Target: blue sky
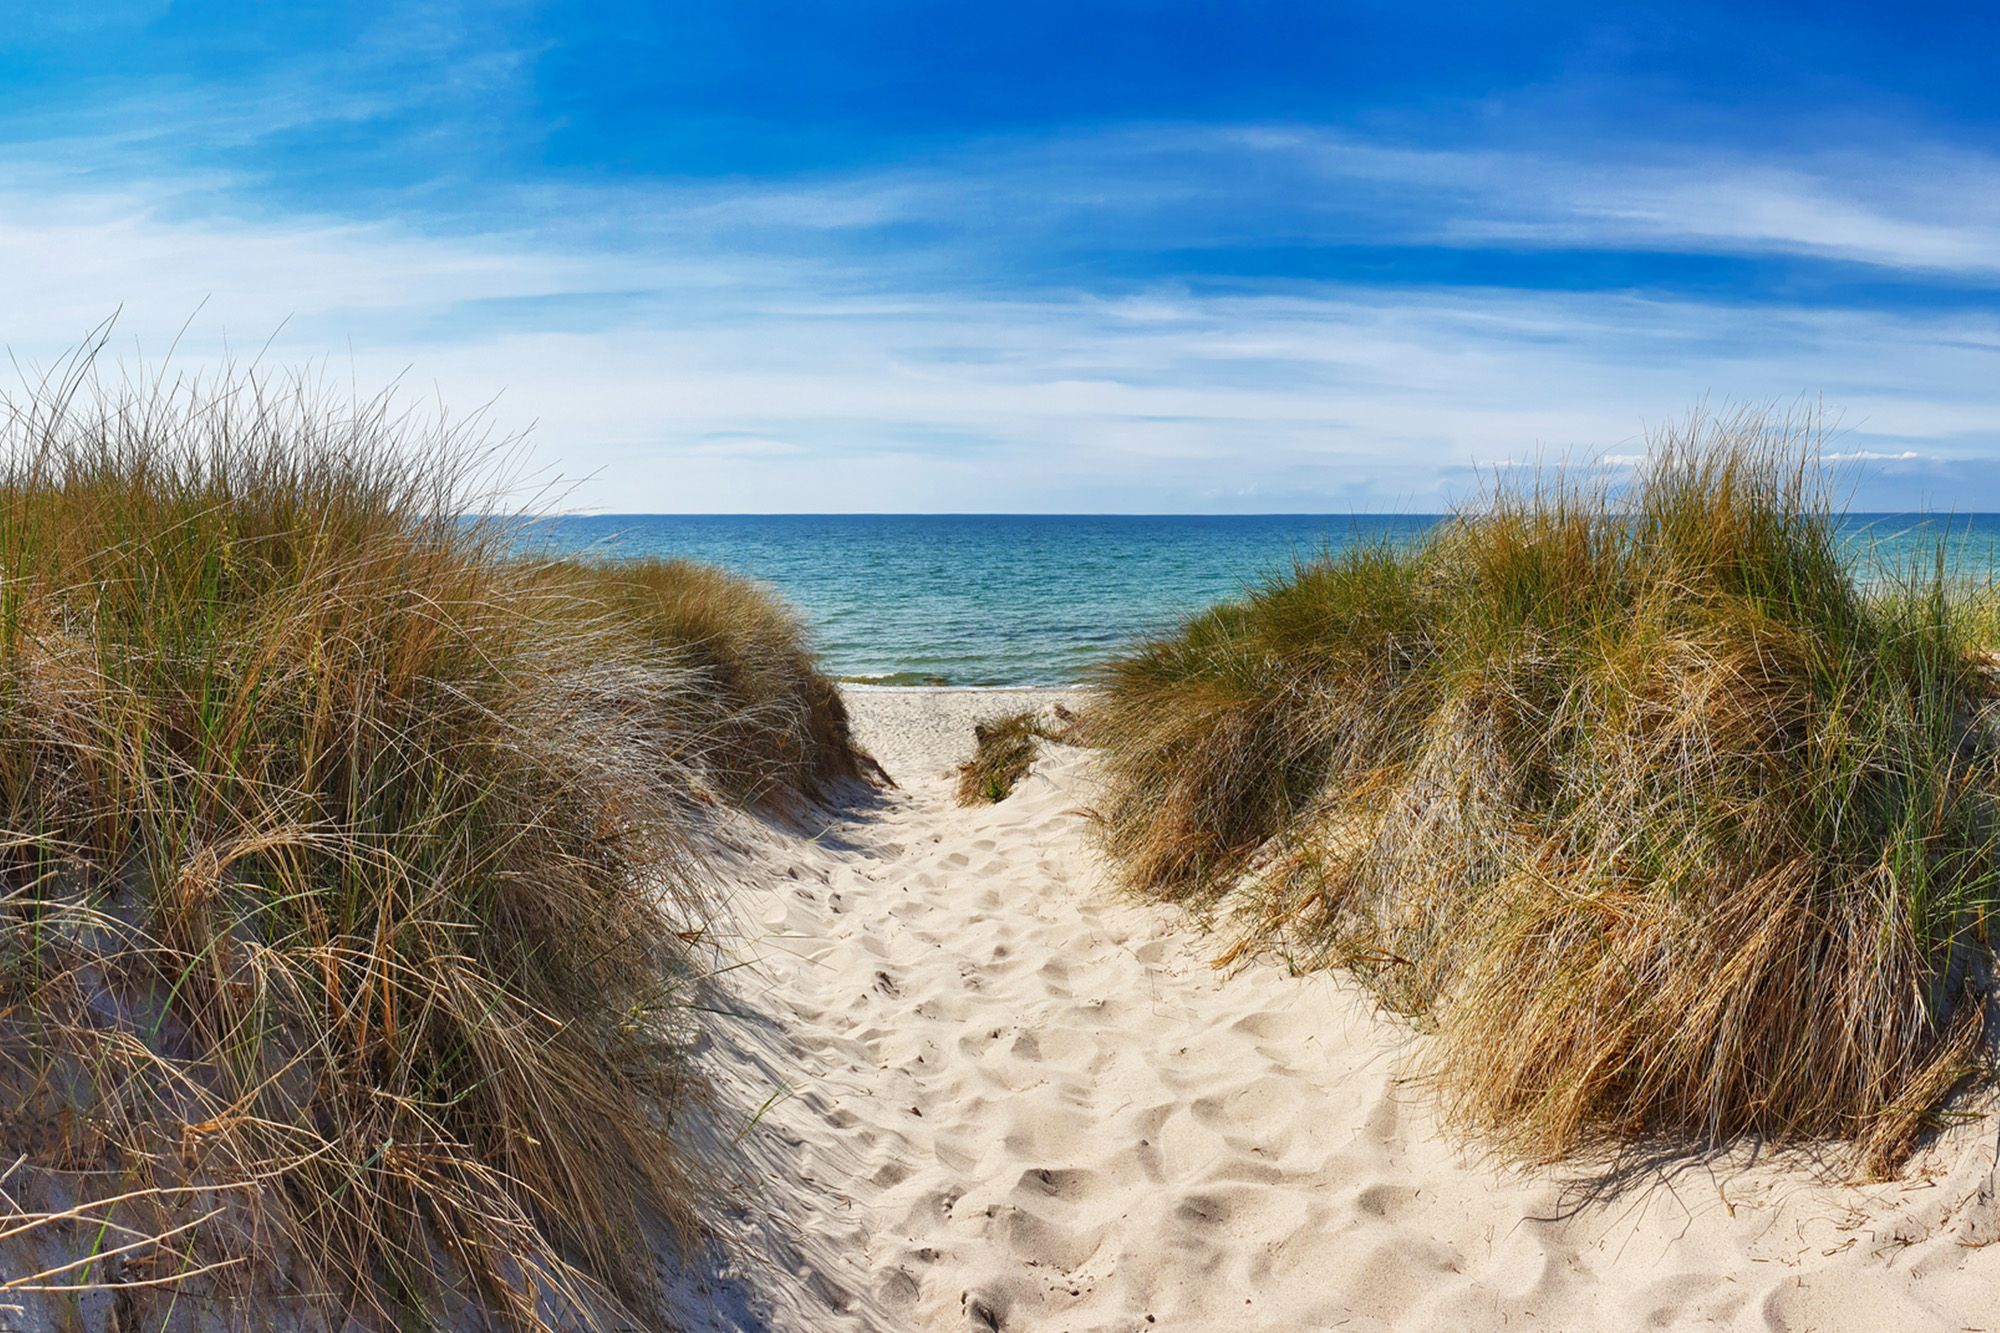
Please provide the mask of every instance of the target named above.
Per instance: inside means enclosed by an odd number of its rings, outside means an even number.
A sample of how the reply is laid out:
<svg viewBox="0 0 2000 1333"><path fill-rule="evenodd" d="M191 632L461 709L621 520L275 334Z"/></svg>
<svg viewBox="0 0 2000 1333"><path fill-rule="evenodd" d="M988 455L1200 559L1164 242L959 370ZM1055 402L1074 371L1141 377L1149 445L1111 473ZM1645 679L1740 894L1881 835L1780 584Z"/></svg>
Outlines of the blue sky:
<svg viewBox="0 0 2000 1333"><path fill-rule="evenodd" d="M1482 468L1595 451L1623 458L1696 404L1823 402L1861 507L2000 509L2000 20L1959 7L1741 4L1013 3L294 3L113 0L12 18L0 34L0 336L23 364L45 363L116 309L119 349L160 353L197 308L180 359L253 353L282 326L269 357L372 386L391 380L530 436L536 466L577 480L566 502L599 510L1434 511L1468 490Z"/></svg>

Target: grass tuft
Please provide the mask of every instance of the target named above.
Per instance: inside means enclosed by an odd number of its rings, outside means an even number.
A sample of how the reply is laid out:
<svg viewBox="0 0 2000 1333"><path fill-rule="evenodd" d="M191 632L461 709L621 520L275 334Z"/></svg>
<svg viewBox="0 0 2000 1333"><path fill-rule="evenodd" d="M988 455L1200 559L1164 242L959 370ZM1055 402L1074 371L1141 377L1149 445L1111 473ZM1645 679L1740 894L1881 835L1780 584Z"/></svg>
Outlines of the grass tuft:
<svg viewBox="0 0 2000 1333"><path fill-rule="evenodd" d="M513 559L506 531L455 517L490 507L477 481L490 458L475 432L400 416L389 400L339 403L305 382L235 372L216 382L104 382L87 352L7 408L0 426L0 1145L2 1300L115 1301L126 1327L254 1301L332 1323L442 1325L470 1312L519 1327L657 1323L653 1241L700 1238L702 1169L677 1131L702 1092L691 1066L687 990L707 964L696 950L710 909L688 815L716 780L748 798L782 784L807 792L856 764L832 688L812 667L792 621L757 589L689 567L648 567L617 576L617 596L579 592L576 575Z"/></svg>
<svg viewBox="0 0 2000 1333"><path fill-rule="evenodd" d="M997 803L1005 799L1032 767L1043 739L1073 744L1078 734L1077 718L1067 707L1056 703L1045 717L1041 710L1030 709L974 725L976 749L973 758L959 766L956 796L962 806Z"/></svg>
<svg viewBox="0 0 2000 1333"><path fill-rule="evenodd" d="M1544 1160L1602 1141L1657 1135L1712 1144L1733 1135L1850 1138L1869 1171L1890 1171L1977 1057L1996 880L1996 759L1990 675L1974 633L1983 615L1939 560L1864 592L1844 565L1812 424L1746 416L1694 420L1655 439L1645 473L1624 493L1546 473L1503 486L1411 547L1369 547L1313 562L1102 667L1091 727L1107 758L1103 837L1129 886L1152 897L1208 903L1235 887L1253 936L1282 935L1312 963L1352 967L1393 1008L1420 1016L1435 1035L1426 1058L1447 1110L1512 1153Z"/></svg>

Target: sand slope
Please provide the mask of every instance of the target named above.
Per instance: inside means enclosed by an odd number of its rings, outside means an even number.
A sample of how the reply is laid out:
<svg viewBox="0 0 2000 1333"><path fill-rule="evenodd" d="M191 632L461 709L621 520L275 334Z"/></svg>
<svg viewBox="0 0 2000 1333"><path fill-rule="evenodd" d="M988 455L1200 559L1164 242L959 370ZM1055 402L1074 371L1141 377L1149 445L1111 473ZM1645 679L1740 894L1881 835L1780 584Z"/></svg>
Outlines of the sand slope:
<svg viewBox="0 0 2000 1333"><path fill-rule="evenodd" d="M803 1329L1232 1330L1689 1327L1815 1329L2000 1329L2000 1205L1995 1198L1995 1121L1965 1126L1894 1185L1845 1188L1801 1160L1757 1162L1750 1152L1622 1177L1512 1173L1476 1159L1437 1130L1420 1089L1397 1079L1411 1037L1339 975L1292 976L1272 959L1221 977L1206 964L1214 946L1172 912L1126 903L1106 889L1075 807L1088 799L1089 756L1061 748L1004 804L970 811L952 805L944 772L969 746L971 717L1021 706L1015 694L895 691L850 696L864 739L903 786L797 833L745 826L725 849L743 883L741 969L722 979L742 1017L720 1024L731 1114L756 1124L741 1139L772 1192L740 1213L760 1260L699 1291L710 1327Z"/></svg>

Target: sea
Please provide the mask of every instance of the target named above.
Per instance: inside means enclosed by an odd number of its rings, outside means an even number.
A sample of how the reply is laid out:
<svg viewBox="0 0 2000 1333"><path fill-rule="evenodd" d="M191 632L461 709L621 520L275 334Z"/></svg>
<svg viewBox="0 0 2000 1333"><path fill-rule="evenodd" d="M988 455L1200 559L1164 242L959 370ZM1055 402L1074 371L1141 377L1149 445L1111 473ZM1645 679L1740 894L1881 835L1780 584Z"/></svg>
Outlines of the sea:
<svg viewBox="0 0 2000 1333"><path fill-rule="evenodd" d="M1027 515L595 515L536 519L520 540L544 552L602 558L682 557L722 566L770 585L797 607L811 628L826 671L846 681L883 685L1021 686L1075 684L1090 665L1221 600L1235 597L1303 561L1359 542L1416 540L1441 519L1436 515L1062 516ZM1957 573L1990 578L2000 549L2000 515L1849 514L1842 521L1843 539L1859 579L1876 581L1944 556Z"/></svg>

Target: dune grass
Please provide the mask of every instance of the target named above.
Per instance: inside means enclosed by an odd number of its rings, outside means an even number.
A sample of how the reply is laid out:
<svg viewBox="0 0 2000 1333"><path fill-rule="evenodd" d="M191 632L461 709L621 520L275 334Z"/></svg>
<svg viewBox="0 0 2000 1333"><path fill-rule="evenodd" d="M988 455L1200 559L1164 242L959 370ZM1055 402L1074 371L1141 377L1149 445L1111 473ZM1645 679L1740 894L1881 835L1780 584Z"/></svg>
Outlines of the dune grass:
<svg viewBox="0 0 2000 1333"><path fill-rule="evenodd" d="M1077 718L1059 703L1046 718L1038 709L1030 709L975 724L975 754L959 767L955 794L961 806L998 803L1006 798L1031 769L1043 740L1074 742L1078 734Z"/></svg>
<svg viewBox="0 0 2000 1333"><path fill-rule="evenodd" d="M1864 592L1841 560L1835 512L1808 427L1750 416L1695 422L1654 439L1649 469L1622 494L1545 474L1495 492L1411 548L1365 548L1314 562L1105 665L1091 722L1109 774L1101 833L1130 887L1155 897L1204 903L1233 890L1253 938L1279 938L1307 965L1345 965L1434 1034L1423 1063L1450 1114L1511 1153L1539 1160L1638 1136L1713 1144L1735 1135L1851 1139L1869 1171L1891 1170L1978 1056L1996 874L1996 753L1977 611L1940 562Z"/></svg>
<svg viewBox="0 0 2000 1333"><path fill-rule="evenodd" d="M807 636L796 614L769 590L746 579L686 560L655 560L551 565L546 576L576 592L580 606L598 608L636 637L643 658L674 673L684 683L659 727L684 746L678 757L732 799L754 805L789 797L820 798L842 779L880 778L880 770L855 745L846 708L837 687L817 669Z"/></svg>
<svg viewBox="0 0 2000 1333"><path fill-rule="evenodd" d="M397 416L388 400L342 405L303 382L234 374L214 383L102 383L88 354L6 409L0 455L0 1301L159 1328L204 1306L256 1324L431 1326L474 1317L519 1326L657 1325L657 1243L699 1240L703 1174L677 1130L702 1093L689 1061L688 988L704 968L705 878L685 832L715 773L744 794L786 781L804 790L851 766L844 730L790 620L758 591L689 568L638 570L617 614L544 567L512 559L503 533L453 516L485 508L478 437Z"/></svg>

